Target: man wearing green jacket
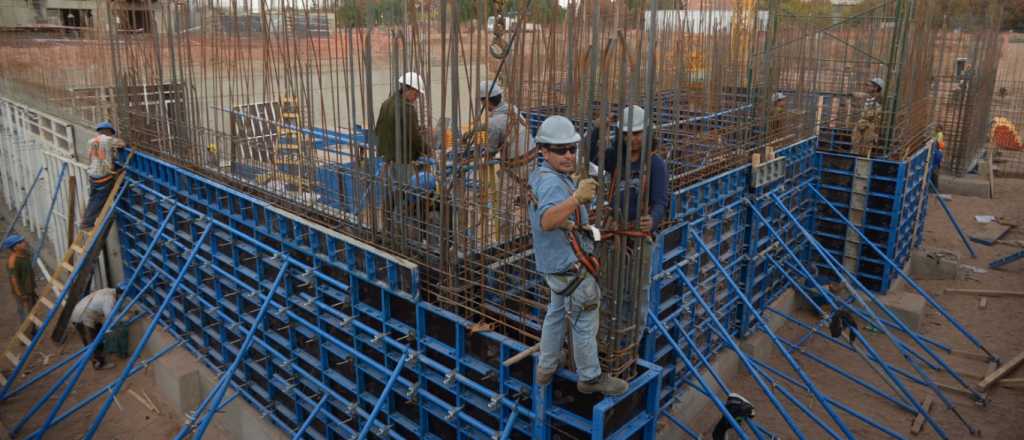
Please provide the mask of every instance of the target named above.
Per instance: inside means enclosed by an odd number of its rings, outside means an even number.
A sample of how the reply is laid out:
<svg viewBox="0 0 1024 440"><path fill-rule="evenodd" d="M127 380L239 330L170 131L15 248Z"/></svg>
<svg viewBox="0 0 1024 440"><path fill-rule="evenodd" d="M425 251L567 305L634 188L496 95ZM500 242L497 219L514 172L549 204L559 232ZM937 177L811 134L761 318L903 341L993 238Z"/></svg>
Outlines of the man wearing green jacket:
<svg viewBox="0 0 1024 440"><path fill-rule="evenodd" d="M415 102L424 92L424 86L421 78L416 72L408 72L398 78L398 90L381 105L375 129L378 152L387 164L406 164L414 162L421 156L427 154L427 150L420 127Z"/></svg>

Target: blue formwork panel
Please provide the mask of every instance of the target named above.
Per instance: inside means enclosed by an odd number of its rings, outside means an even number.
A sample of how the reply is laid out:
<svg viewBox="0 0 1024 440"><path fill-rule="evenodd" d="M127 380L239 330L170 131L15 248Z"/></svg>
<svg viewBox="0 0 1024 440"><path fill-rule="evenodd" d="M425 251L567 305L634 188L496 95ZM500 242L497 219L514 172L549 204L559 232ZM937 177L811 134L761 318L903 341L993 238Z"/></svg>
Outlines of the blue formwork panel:
<svg viewBox="0 0 1024 440"><path fill-rule="evenodd" d="M747 202L753 202L801 260L809 257L809 245L792 222L764 196L770 192L779 196L804 227L810 229L816 209L807 185L816 178L813 162L815 140L811 138L778 151L785 162L785 175L778 180L760 188L751 188L751 167L747 165L727 171L675 192L671 196L668 217L671 225L663 229L655 238L650 289L650 306L676 341L684 341L683 331L693 338L701 353L709 357L723 348L724 341L711 329L708 312L701 307L689 289L675 277L677 268L683 272L733 336L741 337L750 332L753 319L727 285L726 278L705 255L700 254L692 236L695 232L721 262L730 276L760 312L788 288L785 279L766 258L767 252L774 242L766 227L755 219ZM686 388L691 377L665 337L658 330L648 332L642 346L642 358L663 367L661 397L665 406L674 396ZM680 343L696 365L697 353L688 344Z"/></svg>
<svg viewBox="0 0 1024 440"><path fill-rule="evenodd" d="M816 154L815 163L819 173L818 189L837 209L889 258L900 265L905 264L913 247L919 244L923 237L923 224L927 207L927 175L930 152L929 148L921 148L906 160L900 161L867 158L838 153L820 151ZM817 240L868 288L877 293L886 293L895 277L895 271L849 227L846 222L822 203L818 208L814 230ZM836 279L836 274L818 257L817 268L826 279Z"/></svg>
<svg viewBox="0 0 1024 440"><path fill-rule="evenodd" d="M575 392L574 376L558 377L546 397L533 384L533 363L526 361L506 367L502 362L528 347L492 331L473 331L473 323L420 299L420 270L417 265L336 232L322 228L271 207L269 203L138 152L128 168L129 185L116 209L125 271L143 270L136 289L155 277L154 285L142 294L141 305L155 311L171 291L170 280L183 276L160 323L200 360L219 375L237 356L246 333L255 325L255 343L232 378L233 388L265 417L292 436L323 396L329 397L324 409L318 413L305 436L320 439L350 439L363 427L375 403L384 405L371 426L372 437L399 439L497 438L514 412L517 416L509 438L653 438L659 411L660 366L641 360L629 394L616 398L588 398ZM173 216L161 237L155 255L139 268L145 248L168 215ZM254 319L279 273L282 281L262 322ZM384 394L386 383L402 357L416 353L397 374L394 387ZM205 241L198 242L207 221L215 224ZM197 249L193 265L182 267L191 249ZM554 402L543 408L539 402Z"/></svg>

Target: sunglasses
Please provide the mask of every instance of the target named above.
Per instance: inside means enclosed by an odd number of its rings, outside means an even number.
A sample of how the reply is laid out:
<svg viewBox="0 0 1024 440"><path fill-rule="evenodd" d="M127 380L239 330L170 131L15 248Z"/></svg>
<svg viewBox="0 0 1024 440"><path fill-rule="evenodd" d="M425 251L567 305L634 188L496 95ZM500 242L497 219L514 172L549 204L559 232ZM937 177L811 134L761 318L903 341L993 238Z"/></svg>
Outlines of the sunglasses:
<svg viewBox="0 0 1024 440"><path fill-rule="evenodd" d="M564 155L568 153L570 154L574 154L578 151L576 146L569 146L567 147L548 147L547 150L552 153L559 156Z"/></svg>

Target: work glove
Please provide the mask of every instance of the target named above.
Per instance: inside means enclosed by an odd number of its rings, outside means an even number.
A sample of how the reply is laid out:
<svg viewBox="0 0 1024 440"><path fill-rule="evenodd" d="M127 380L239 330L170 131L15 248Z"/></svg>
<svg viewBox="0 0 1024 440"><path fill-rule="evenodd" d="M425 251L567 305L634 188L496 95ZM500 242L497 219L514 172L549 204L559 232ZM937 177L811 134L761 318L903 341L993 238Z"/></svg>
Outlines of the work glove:
<svg viewBox="0 0 1024 440"><path fill-rule="evenodd" d="M590 203L595 197L597 189L597 182L592 178L588 177L579 181L577 190L574 192L573 197L579 204L584 205Z"/></svg>

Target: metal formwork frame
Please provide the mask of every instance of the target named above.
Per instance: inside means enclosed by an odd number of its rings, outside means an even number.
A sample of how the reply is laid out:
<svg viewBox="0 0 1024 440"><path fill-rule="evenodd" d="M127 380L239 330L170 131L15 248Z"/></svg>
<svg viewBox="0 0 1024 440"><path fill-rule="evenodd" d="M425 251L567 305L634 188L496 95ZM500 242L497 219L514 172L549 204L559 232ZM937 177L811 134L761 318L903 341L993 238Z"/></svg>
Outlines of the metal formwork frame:
<svg viewBox="0 0 1024 440"><path fill-rule="evenodd" d="M364 430L394 438L447 436L446 431L460 437L493 436L550 438L554 426L586 433L594 438L626 438L636 434L652 439L659 414L659 367L640 361L640 374L632 380L632 393L618 398L598 400L584 411L556 404L538 408L539 401L550 402L532 384L531 365L504 367L501 362L527 347L492 332L471 332L471 323L418 299L418 267L366 245L275 210L245 195L139 153L128 172L136 183L118 211L125 264L167 277L182 269L164 257L142 261L138 243L155 228L155 218L144 209L147 201L169 196L182 203L161 252L179 252L193 244L195 232L182 227L188 218L203 215L217 226L180 283L183 290L162 313L162 325L210 367L233 380L222 382L220 393L232 388L288 433L327 438L351 438ZM241 294L271 278L261 272L275 267L268 256L281 254L293 269L283 280L284 293L268 300L264 326L252 334L252 347L244 357L236 347L255 323L256 304ZM151 310L163 302L160 285L140 301ZM207 423L212 413L200 414L189 423ZM309 347L319 345L319 355L310 355ZM634 402L641 402L642 411L635 411ZM294 402L291 407L281 406L281 401ZM227 373L236 360L236 371ZM540 408L546 417L536 417Z"/></svg>

